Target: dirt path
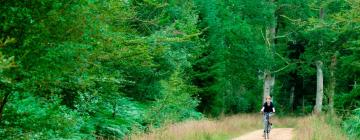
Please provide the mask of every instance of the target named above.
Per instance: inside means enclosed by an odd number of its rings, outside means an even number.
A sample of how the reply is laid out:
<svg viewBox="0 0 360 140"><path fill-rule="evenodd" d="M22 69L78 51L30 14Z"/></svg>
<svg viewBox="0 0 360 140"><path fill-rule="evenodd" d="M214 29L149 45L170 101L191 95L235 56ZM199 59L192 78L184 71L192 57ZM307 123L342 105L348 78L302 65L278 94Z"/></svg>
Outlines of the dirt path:
<svg viewBox="0 0 360 140"><path fill-rule="evenodd" d="M270 136L270 140L291 140L293 135L293 128L275 128L271 130ZM242 136L232 139L233 140L263 140L264 138L263 136L262 138L263 132L263 130L257 130L252 132L251 132Z"/></svg>

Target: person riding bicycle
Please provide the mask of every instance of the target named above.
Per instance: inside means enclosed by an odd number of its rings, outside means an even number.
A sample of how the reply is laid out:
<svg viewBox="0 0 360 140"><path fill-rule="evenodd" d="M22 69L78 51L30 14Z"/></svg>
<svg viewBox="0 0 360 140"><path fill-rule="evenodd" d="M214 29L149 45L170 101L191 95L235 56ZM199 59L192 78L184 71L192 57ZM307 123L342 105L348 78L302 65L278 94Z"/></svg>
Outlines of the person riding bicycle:
<svg viewBox="0 0 360 140"><path fill-rule="evenodd" d="M264 118L268 112L269 116L269 120L268 120L271 127L272 124L270 120L271 114L274 113L275 113L275 108L272 102L271 101L271 97L269 96L266 97L266 102L264 103L262 108L261 111L262 112L264 113ZM264 129L264 133L265 135L265 131ZM265 121L265 118L264 119Z"/></svg>
<svg viewBox="0 0 360 140"><path fill-rule="evenodd" d="M264 103L262 108L261 111L261 112L266 113L275 113L275 108L272 102L271 101L271 97L269 96L266 97L266 102ZM270 119L269 117L269 122L271 122Z"/></svg>

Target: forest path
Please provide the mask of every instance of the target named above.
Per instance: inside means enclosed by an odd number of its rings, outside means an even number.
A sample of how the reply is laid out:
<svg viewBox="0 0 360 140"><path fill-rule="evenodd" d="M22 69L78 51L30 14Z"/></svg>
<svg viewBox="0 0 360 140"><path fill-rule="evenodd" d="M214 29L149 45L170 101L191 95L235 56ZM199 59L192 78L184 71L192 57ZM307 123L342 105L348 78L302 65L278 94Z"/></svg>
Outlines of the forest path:
<svg viewBox="0 0 360 140"><path fill-rule="evenodd" d="M291 140L293 136L293 128L275 128L271 130L270 135L270 140ZM233 140L262 140L265 138L261 136L263 135L263 129L259 130L257 130L246 134L242 136L232 139Z"/></svg>

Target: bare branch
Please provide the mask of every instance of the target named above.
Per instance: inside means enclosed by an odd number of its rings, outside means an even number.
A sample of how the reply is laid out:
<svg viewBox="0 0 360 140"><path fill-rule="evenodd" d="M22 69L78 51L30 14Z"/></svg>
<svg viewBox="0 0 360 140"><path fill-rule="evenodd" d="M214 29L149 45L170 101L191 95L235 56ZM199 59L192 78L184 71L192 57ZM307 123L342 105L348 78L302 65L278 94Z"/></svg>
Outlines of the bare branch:
<svg viewBox="0 0 360 140"><path fill-rule="evenodd" d="M286 59L279 54L280 53L275 52L276 55L282 59L285 63L290 64Z"/></svg>
<svg viewBox="0 0 360 140"><path fill-rule="evenodd" d="M270 72L273 73L277 73L285 69L291 65L292 64L294 63L291 63L277 70Z"/></svg>

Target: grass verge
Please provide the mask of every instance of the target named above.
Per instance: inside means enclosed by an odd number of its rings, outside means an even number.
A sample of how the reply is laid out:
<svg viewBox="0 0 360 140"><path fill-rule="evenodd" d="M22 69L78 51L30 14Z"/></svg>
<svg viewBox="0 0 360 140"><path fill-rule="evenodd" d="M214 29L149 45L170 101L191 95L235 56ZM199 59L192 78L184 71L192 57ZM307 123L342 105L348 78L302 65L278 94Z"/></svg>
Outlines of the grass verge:
<svg viewBox="0 0 360 140"><path fill-rule="evenodd" d="M239 115L235 115L221 118L216 120L214 119L205 119L198 121L191 120L180 123L169 125L161 129L154 129L151 133L145 134L140 134L129 136L131 137L127 139L136 140L197 140L224 140L233 138L241 135L245 133L260 129L263 127L262 119L262 115L258 114L243 114ZM280 118L275 116L272 120L275 127L293 127L296 123L296 118L292 118L288 117Z"/></svg>
<svg viewBox="0 0 360 140"><path fill-rule="evenodd" d="M340 120L333 116L317 116L314 115L305 117L299 119L297 124L296 126L294 140L346 140L348 139L341 129L339 124Z"/></svg>

